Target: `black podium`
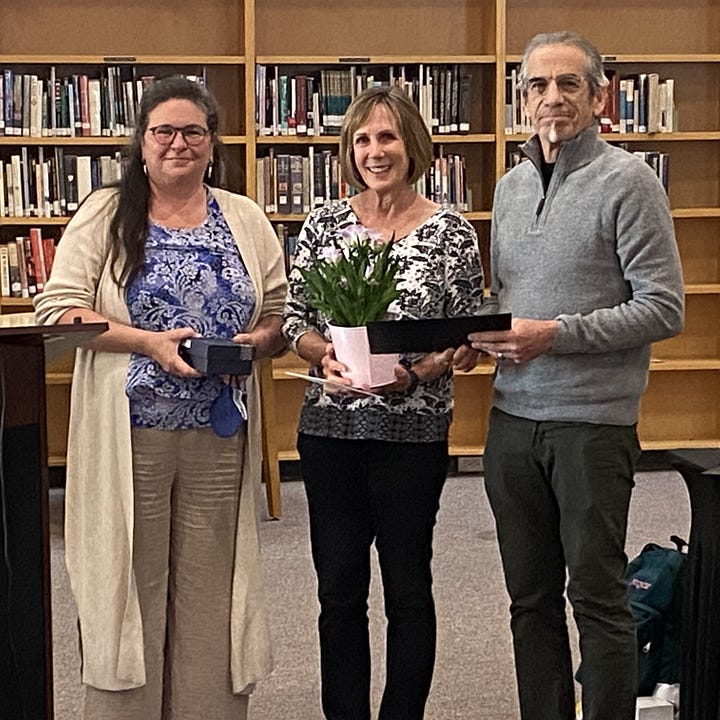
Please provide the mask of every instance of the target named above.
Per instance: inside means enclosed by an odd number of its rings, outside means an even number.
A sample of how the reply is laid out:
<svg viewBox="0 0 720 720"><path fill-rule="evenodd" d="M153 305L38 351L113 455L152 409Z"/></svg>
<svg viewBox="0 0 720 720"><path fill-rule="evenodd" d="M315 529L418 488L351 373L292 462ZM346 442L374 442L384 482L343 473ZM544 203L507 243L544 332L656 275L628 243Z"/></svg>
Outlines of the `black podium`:
<svg viewBox="0 0 720 720"><path fill-rule="evenodd" d="M720 720L720 449L688 450L668 452L669 463L683 476L689 493L691 513L691 528L689 542L688 569L683 616L683 659L681 673L680 720Z"/></svg>
<svg viewBox="0 0 720 720"><path fill-rule="evenodd" d="M1 456L0 491L0 717L15 720L53 720L53 708L48 513L48 491L46 449L45 360L61 354L107 329L106 323L63 325L36 327L32 313L0 316L0 452Z"/></svg>

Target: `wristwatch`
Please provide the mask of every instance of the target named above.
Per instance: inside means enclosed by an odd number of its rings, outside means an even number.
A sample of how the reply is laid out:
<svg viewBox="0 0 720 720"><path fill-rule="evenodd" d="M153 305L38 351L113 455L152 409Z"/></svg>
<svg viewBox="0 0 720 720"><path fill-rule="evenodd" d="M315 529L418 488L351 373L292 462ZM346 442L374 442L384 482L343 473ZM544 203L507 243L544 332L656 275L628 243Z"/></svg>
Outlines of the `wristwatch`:
<svg viewBox="0 0 720 720"><path fill-rule="evenodd" d="M406 394L410 394L415 391L420 381L418 376L415 371L411 368L406 368L407 372L410 377L410 384L406 390Z"/></svg>

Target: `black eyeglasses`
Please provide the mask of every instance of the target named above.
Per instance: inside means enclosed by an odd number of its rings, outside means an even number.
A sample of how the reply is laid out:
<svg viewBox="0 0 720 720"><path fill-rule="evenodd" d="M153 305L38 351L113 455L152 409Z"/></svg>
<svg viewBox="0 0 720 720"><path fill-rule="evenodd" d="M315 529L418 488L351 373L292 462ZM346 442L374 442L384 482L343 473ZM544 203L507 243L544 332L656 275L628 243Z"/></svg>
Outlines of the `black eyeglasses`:
<svg viewBox="0 0 720 720"><path fill-rule="evenodd" d="M148 128L153 135L156 141L162 145L171 145L177 134L180 133L187 144L191 146L196 146L202 143L204 139L210 132L210 130L201 126L192 124L181 128L166 124Z"/></svg>

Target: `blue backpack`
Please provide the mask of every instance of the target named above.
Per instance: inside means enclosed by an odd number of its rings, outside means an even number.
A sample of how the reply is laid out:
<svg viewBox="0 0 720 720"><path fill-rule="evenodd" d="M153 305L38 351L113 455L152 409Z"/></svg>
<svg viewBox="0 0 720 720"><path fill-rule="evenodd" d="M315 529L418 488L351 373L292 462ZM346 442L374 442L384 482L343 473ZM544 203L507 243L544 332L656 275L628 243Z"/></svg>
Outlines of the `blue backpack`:
<svg viewBox="0 0 720 720"><path fill-rule="evenodd" d="M680 682L682 603L687 554L683 551L688 543L674 535L669 538L677 547L669 548L652 543L645 545L640 554L629 563L626 575L631 607L636 623L638 654L638 696L651 696L658 683L674 684Z"/></svg>

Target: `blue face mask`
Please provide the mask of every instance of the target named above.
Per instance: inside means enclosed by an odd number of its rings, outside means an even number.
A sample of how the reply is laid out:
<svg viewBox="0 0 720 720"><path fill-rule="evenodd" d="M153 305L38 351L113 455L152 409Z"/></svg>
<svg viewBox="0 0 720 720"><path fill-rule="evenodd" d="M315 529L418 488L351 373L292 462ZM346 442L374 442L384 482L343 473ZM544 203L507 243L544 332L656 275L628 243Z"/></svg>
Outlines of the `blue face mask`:
<svg viewBox="0 0 720 720"><path fill-rule="evenodd" d="M242 391L223 384L219 394L210 407L210 424L216 434L220 437L231 437L240 429L247 419L247 411L243 401Z"/></svg>

